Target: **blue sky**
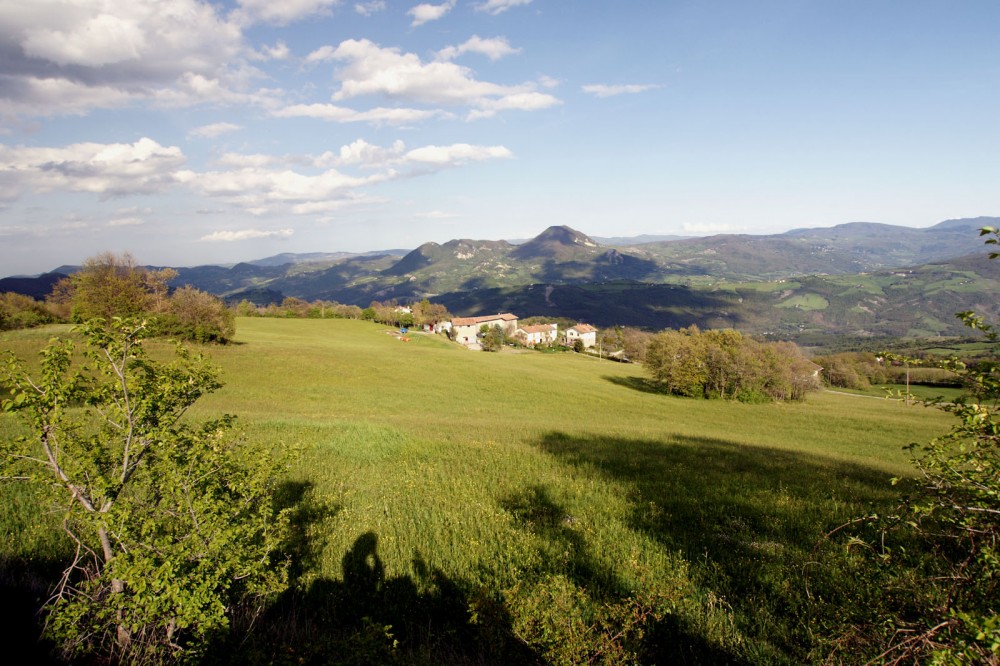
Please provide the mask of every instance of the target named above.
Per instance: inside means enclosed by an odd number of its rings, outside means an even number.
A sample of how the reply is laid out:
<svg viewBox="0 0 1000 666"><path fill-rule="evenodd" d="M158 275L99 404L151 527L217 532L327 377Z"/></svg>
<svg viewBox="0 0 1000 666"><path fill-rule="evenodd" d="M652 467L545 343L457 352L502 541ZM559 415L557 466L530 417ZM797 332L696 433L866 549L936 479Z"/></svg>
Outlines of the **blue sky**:
<svg viewBox="0 0 1000 666"><path fill-rule="evenodd" d="M427 3L369 0L0 0L0 275L38 273L103 251L130 251L141 263L179 265L236 262L283 252L356 251L414 247L428 240L526 238L563 223L591 235L766 233L861 220L922 227L950 218L1000 214L1000 2L986 1L433 0Z"/></svg>

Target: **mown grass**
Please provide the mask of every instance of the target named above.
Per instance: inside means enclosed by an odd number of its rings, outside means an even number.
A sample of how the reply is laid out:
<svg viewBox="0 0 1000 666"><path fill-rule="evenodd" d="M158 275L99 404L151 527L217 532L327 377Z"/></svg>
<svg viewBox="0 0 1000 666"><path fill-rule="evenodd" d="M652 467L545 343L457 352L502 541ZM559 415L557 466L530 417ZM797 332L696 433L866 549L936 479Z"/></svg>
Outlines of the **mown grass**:
<svg viewBox="0 0 1000 666"><path fill-rule="evenodd" d="M240 319L237 344L207 350L221 369L225 388L197 403L191 418L237 413L247 437L300 445L304 452L287 482L303 494L325 499L331 511L304 520L298 593L276 605L267 629L242 659L349 661L345 655L418 663L617 662L628 650L645 663L804 663L829 657L858 611L877 605L879 578L865 578L862 559L847 549L843 534L824 536L850 519L893 507L901 494L888 480L911 470L903 446L947 431L949 421L935 410L827 393L813 394L803 403L756 405L675 398L657 392L639 368L572 354L474 353L435 337L416 334L403 343L384 327L357 321ZM1 553L9 559L56 558L60 550L35 531L32 512L18 508L2 517ZM25 355L45 341L51 330L1 337L0 344ZM0 436L13 436L19 427L3 417Z"/></svg>

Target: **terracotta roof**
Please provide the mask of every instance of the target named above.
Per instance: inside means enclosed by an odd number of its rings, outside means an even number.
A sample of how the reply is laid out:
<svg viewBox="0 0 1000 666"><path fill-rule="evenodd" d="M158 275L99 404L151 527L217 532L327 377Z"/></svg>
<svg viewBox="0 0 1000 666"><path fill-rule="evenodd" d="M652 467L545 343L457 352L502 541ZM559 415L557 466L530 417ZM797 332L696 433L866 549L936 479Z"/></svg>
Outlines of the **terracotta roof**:
<svg viewBox="0 0 1000 666"><path fill-rule="evenodd" d="M581 334L583 334L597 331L596 327L586 324L579 324L570 328L574 330Z"/></svg>
<svg viewBox="0 0 1000 666"><path fill-rule="evenodd" d="M503 314L484 316L457 318L452 320L452 326L467 326L491 322L499 320L506 321L517 321L517 316L509 313L503 313Z"/></svg>
<svg viewBox="0 0 1000 666"><path fill-rule="evenodd" d="M518 330L524 331L526 333L549 333L558 329L556 324L542 324L540 325L535 325L522 327Z"/></svg>

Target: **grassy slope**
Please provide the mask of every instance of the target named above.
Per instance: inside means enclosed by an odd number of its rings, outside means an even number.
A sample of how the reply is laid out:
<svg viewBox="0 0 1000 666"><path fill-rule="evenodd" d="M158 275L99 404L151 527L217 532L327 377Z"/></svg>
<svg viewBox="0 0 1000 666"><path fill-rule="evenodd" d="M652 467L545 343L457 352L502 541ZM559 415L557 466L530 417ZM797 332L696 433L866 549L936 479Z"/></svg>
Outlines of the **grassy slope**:
<svg viewBox="0 0 1000 666"><path fill-rule="evenodd" d="M525 598L544 592L553 579L565 580L596 604L652 590L670 599L674 620L646 638L646 652L693 662L724 658L753 663L795 663L817 657L825 648L811 636L819 627L836 622L837 605L859 602L840 598L835 583L848 564L832 562L828 604L807 603L802 574L824 532L893 499L889 476L909 470L901 445L946 431L948 420L931 410L848 396L815 394L802 404L746 405L673 398L650 391L641 369L570 354L472 353L439 338L415 335L405 344L377 325L356 321L241 319L237 344L208 351L223 369L224 389L197 404L193 417L235 412L248 435L303 444L307 450L294 476L337 503L337 512L323 530L314 579L332 584L349 577L348 553L366 552L382 561L385 580L428 586L426 571L469 592L503 593L513 609L513 631L524 634ZM27 518L4 523L2 551L28 555ZM50 330L0 337L0 345L24 351L46 339ZM552 659L564 637L553 647L535 643L536 656ZM0 419L0 435L11 436L11 424ZM824 584L814 579L813 598Z"/></svg>

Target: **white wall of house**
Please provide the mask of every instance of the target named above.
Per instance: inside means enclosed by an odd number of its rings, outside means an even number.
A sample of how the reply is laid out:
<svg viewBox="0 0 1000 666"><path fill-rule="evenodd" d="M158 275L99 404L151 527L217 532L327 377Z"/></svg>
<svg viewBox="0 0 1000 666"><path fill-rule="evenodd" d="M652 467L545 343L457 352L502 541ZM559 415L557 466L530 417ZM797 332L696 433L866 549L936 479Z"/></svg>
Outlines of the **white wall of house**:
<svg viewBox="0 0 1000 666"><path fill-rule="evenodd" d="M567 345L572 346L577 339L581 340L584 347L589 348L596 346L597 342L596 338L597 330L590 326L577 326L566 329L565 338Z"/></svg>

